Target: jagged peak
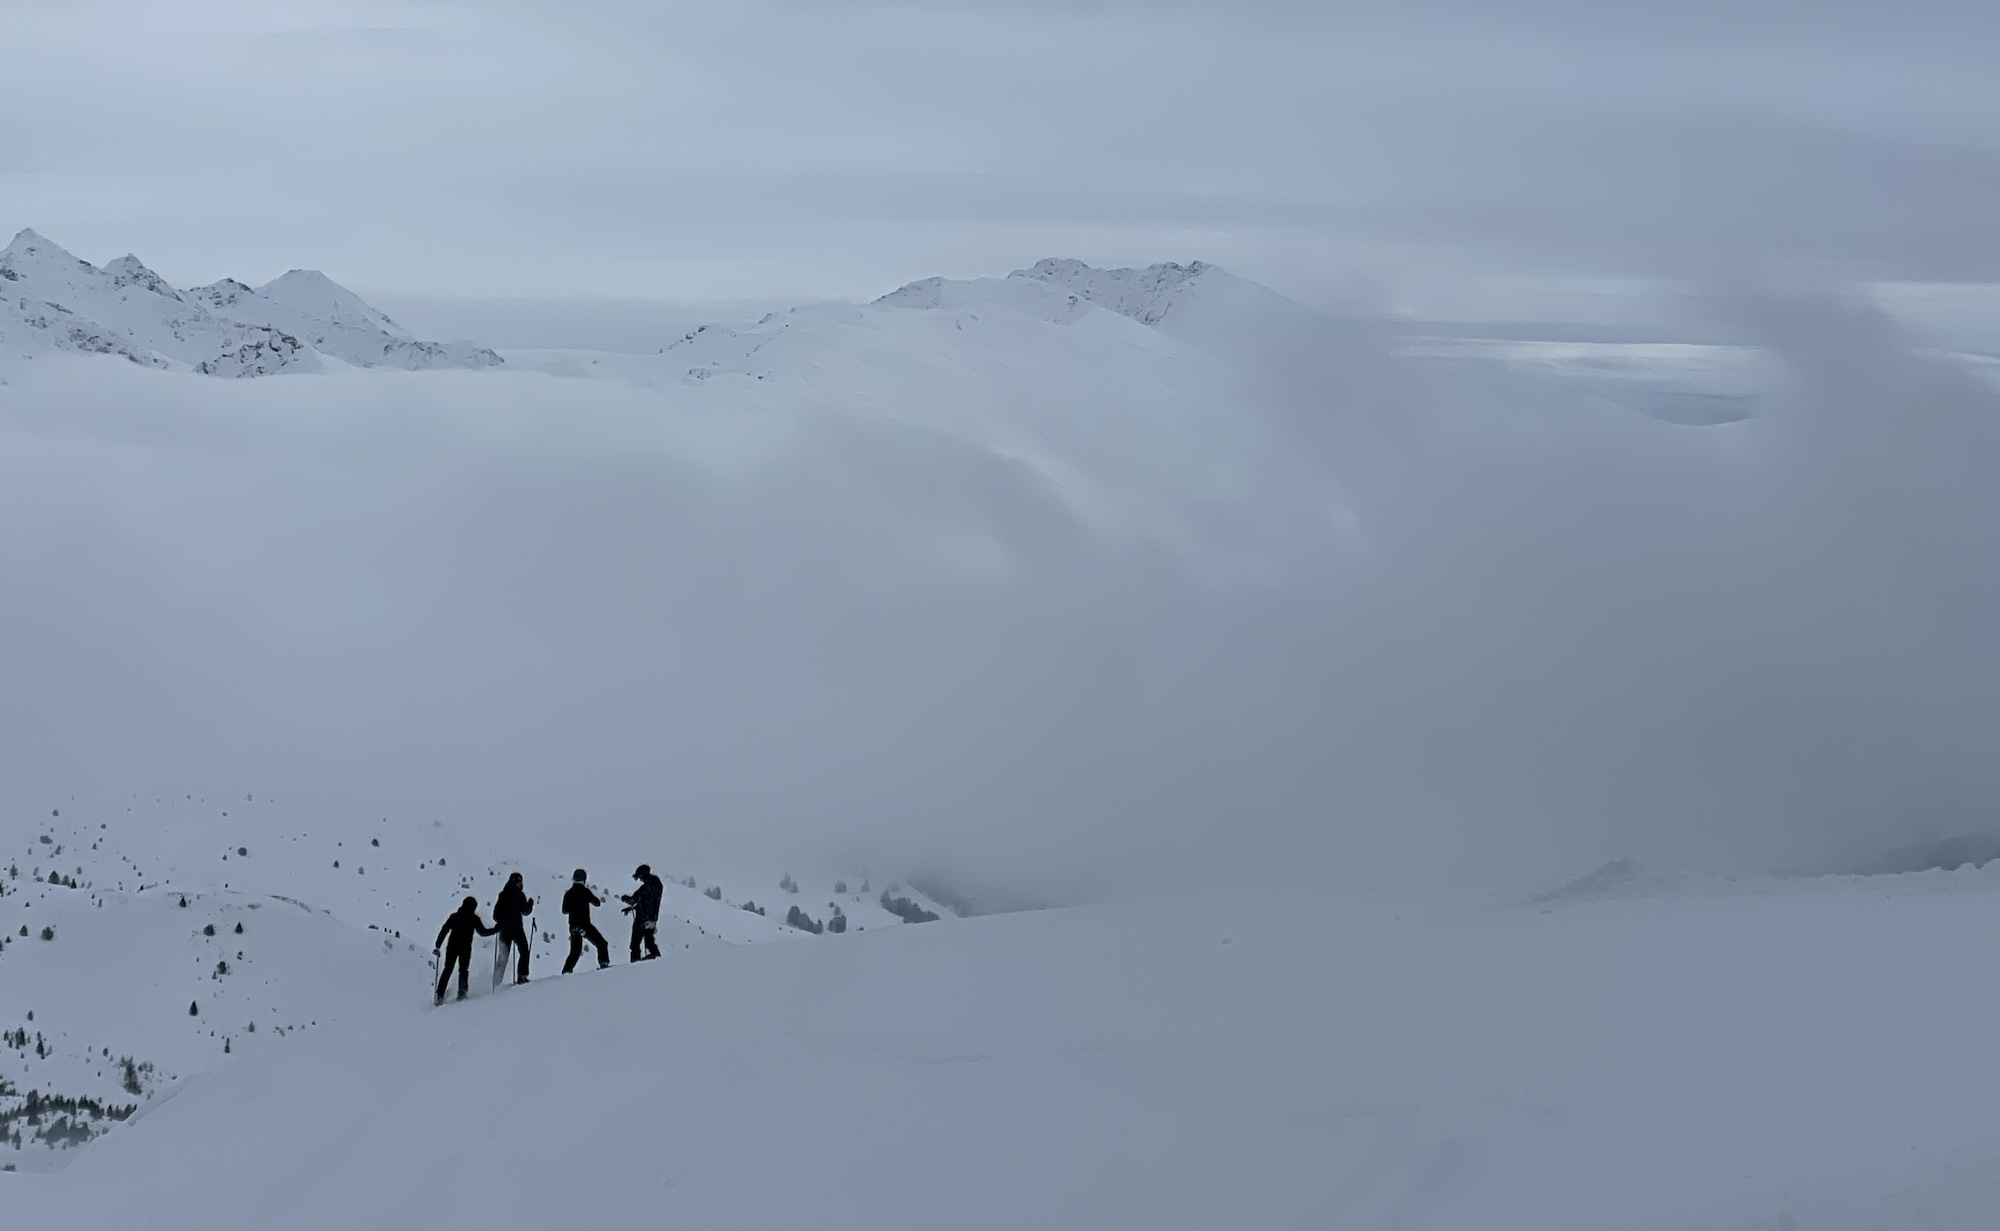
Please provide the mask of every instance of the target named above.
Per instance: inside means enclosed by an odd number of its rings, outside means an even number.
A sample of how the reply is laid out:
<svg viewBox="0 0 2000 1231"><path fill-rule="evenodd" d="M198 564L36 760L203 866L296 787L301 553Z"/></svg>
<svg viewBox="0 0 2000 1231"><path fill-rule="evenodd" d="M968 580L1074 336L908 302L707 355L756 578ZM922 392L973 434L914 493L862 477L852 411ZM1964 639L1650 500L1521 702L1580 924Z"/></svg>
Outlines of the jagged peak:
<svg viewBox="0 0 2000 1231"><path fill-rule="evenodd" d="M1009 278L1026 279L1063 288L1146 325L1160 325L1175 308L1181 296L1216 268L1205 262L1164 262L1141 268L1100 269L1070 258L1045 258L1028 269L1014 271Z"/></svg>
<svg viewBox="0 0 2000 1231"><path fill-rule="evenodd" d="M134 254L129 253L107 264L103 270L112 277L115 285L124 286L134 286L176 300L180 298L179 293L162 278L148 267Z"/></svg>
<svg viewBox="0 0 2000 1231"><path fill-rule="evenodd" d="M1160 262L1141 268L1124 267L1114 268L1099 268L1077 259L1049 257L1041 259L1028 269L1015 271L1009 276L1047 278L1057 276L1081 274L1095 274L1118 278L1129 278L1142 275L1151 275L1157 279L1165 280L1176 275L1175 280L1198 277L1218 268L1207 261L1195 260L1184 264L1177 262Z"/></svg>

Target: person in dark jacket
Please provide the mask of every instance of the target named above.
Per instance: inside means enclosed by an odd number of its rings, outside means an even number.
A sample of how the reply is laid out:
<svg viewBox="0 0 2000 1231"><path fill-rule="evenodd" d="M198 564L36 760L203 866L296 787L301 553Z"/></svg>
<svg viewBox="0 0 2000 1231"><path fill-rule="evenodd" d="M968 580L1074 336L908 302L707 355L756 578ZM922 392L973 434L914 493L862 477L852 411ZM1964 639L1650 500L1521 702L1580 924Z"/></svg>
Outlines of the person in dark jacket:
<svg viewBox="0 0 2000 1231"><path fill-rule="evenodd" d="M522 874L518 871L511 874L505 886L496 899L493 910L499 938L495 961L496 984L504 975L507 946L512 946L517 956L516 985L529 982L530 943L525 921L534 909L534 901L525 895Z"/></svg>
<svg viewBox="0 0 2000 1231"><path fill-rule="evenodd" d="M594 906L602 906L602 902L586 885L586 871L580 868L574 871L572 885L566 892L562 902L562 911L569 919L570 945L567 959L562 969L563 974L572 972L581 954L585 940L590 941L596 948L600 970L610 965L607 941L590 920L590 909Z"/></svg>
<svg viewBox="0 0 2000 1231"><path fill-rule="evenodd" d="M626 903L624 911L634 916L630 944L630 961L635 963L641 959L642 942L648 952L644 955L648 959L660 957L656 934L663 890L662 880L652 873L649 865L640 864L632 875L642 883L635 893L621 896L620 900Z"/></svg>
<svg viewBox="0 0 2000 1231"><path fill-rule="evenodd" d="M455 969L458 976L458 1000L464 1000L468 994L469 970L474 935L492 935L497 929L489 926L478 917L476 897L467 896L462 902L460 908L449 917L441 929L434 944L434 956L443 950L445 959L435 990L434 1004L441 1004L451 975Z"/></svg>

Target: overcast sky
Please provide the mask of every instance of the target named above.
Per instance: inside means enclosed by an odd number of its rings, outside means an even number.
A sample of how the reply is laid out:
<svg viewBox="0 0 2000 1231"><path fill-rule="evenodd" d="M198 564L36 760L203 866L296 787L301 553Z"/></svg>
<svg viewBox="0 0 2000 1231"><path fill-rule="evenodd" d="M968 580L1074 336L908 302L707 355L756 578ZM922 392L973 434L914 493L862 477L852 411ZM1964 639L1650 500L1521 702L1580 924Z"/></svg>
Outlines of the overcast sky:
<svg viewBox="0 0 2000 1231"><path fill-rule="evenodd" d="M968 0L934 3L425 0L0 0L8 51L0 85L0 227L32 226L94 261L134 250L182 285L314 265L365 291L411 296L713 299L871 295L918 276L1001 272L1054 253L1114 264L1205 256L1309 298L1358 271L1419 300L1477 279L1678 275L1775 262L1882 278L1999 278L2000 7L1983 0L1678 0L1410 0L1335 4L1261 0Z"/></svg>

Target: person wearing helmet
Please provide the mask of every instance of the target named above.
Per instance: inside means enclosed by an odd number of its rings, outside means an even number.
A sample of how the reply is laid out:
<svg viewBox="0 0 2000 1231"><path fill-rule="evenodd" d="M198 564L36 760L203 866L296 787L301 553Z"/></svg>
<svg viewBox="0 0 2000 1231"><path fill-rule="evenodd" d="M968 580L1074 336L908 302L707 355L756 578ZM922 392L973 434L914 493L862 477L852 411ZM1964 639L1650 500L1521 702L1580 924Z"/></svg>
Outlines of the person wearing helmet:
<svg viewBox="0 0 2000 1231"><path fill-rule="evenodd" d="M641 961L642 942L646 950L645 959L660 957L656 934L663 890L662 880L652 873L649 865L641 864L634 870L633 877L642 883L634 894L622 895L620 900L625 903L624 912L634 915L630 944L630 962Z"/></svg>
<svg viewBox="0 0 2000 1231"><path fill-rule="evenodd" d="M445 959L435 990L434 1005L442 1003L448 982L455 968L458 978L458 1000L464 1000L468 994L469 972L472 945L475 935L492 935L498 930L485 924L477 914L477 898L466 896L458 910L448 917L434 944L434 958L442 949Z"/></svg>
<svg viewBox="0 0 2000 1231"><path fill-rule="evenodd" d="M526 919L533 911L534 901L526 896L522 873L516 871L510 875L494 904L494 922L499 934L495 963L495 984L504 978L506 951L512 945L517 957L516 985L529 982L530 943L526 927Z"/></svg>
<svg viewBox="0 0 2000 1231"><path fill-rule="evenodd" d="M591 921L590 911L593 906L602 906L602 901L588 888L586 871L580 868L575 870L572 884L565 894L562 903L562 911L569 921L570 949L561 973L572 973L581 954L584 944L587 939L596 949L600 970L610 965L608 943Z"/></svg>

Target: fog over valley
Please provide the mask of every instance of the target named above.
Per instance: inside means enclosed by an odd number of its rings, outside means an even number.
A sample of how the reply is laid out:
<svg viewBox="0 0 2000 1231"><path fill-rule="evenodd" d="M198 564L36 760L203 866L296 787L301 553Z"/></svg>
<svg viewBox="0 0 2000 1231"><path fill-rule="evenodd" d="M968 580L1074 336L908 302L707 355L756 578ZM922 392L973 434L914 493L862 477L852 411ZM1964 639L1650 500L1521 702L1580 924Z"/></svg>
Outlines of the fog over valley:
<svg viewBox="0 0 2000 1231"><path fill-rule="evenodd" d="M571 6L415 0L20 1L0 16L0 1202L12 1228L604 1227L1323 1228L1335 1231L1975 1231L2000 1222L2000 1066L1990 1046L2000 895L2000 267L1990 235L2000 156L1992 6L1751 3L840 0Z"/></svg>

